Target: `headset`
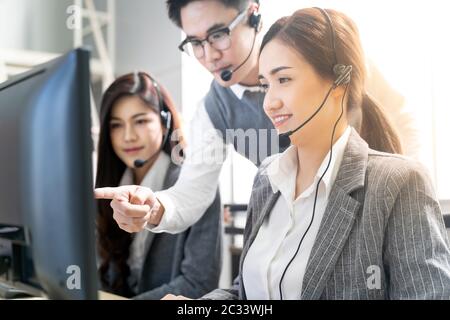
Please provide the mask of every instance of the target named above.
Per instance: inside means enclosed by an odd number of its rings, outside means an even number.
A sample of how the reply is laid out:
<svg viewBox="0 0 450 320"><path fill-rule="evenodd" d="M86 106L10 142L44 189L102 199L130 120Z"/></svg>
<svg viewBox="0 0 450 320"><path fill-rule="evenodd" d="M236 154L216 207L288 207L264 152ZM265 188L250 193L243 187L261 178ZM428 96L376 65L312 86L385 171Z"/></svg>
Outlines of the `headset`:
<svg viewBox="0 0 450 320"><path fill-rule="evenodd" d="M282 281L290 265L298 254L301 245L313 222L317 199L319 185L330 166L332 158L332 150L335 130L343 114L343 104L348 86L351 80L352 66L350 65L339 64L337 59L336 44L336 36L334 26L331 18L325 9L314 7L319 10L325 18L329 27L331 35L331 45L333 50L334 62L332 69L335 76L335 79L332 85L321 104L311 116L295 129L279 135L280 137L280 144L290 144L289 136L291 135L300 129L315 117L325 104L331 92L339 86L345 85L345 91L341 103L341 113L336 122L333 129L330 146L330 154L327 166L323 173L319 179L316 186L314 202L312 216L309 224L299 243L295 253L283 271L279 284L279 289L280 299L283 300L282 287Z"/></svg>
<svg viewBox="0 0 450 320"><path fill-rule="evenodd" d="M136 71L134 75L135 86L139 86L140 80L140 75L145 76L150 80L156 92L157 97L158 101L158 107L160 118L162 123L166 129L165 133L164 133L161 146L152 156L145 160L139 159L135 160L134 163L135 168L140 168L143 166L163 149L166 144L171 131L172 125L172 115L169 109L165 103L159 85L153 77L146 73L140 73Z"/></svg>
<svg viewBox="0 0 450 320"><path fill-rule="evenodd" d="M322 108L325 104L332 90L342 85L346 85L351 81L352 66L338 63L337 55L336 50L336 36L334 26L330 16L325 9L314 7L314 8L319 10L324 16L329 26L331 34L331 43L333 51L334 59L334 64L332 69L335 76L335 79L332 86L328 92L320 106L317 109L311 116L295 129L281 134L279 136L279 143L281 147L286 147L290 145L290 141L289 137L294 133L299 130L316 116L316 115Z"/></svg>
<svg viewBox="0 0 450 320"><path fill-rule="evenodd" d="M249 58L252 52L253 51L257 33L260 31L261 27L261 14L260 14L255 10L254 10L248 19L248 22L249 26L255 30L255 34L250 52L246 58L239 66L232 70L224 70L222 71L220 76L222 80L226 82L230 81L234 72L235 72L245 64Z"/></svg>
<svg viewBox="0 0 450 320"><path fill-rule="evenodd" d="M259 32L261 27L261 14L255 10L256 11L253 11L248 20L249 25L250 27L255 29L256 32Z"/></svg>

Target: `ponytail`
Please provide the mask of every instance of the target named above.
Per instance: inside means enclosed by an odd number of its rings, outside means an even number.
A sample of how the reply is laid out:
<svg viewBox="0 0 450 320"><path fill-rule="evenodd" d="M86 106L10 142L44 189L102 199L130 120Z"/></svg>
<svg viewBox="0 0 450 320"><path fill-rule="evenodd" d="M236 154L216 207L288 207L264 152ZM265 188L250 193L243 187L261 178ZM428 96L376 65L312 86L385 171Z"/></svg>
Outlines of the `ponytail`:
<svg viewBox="0 0 450 320"><path fill-rule="evenodd" d="M368 144L371 149L384 152L402 154L403 152L401 141L399 136L395 128L391 123L386 115L377 102L368 94L364 92L362 99L361 111L362 113L362 121L360 129L360 135Z"/></svg>

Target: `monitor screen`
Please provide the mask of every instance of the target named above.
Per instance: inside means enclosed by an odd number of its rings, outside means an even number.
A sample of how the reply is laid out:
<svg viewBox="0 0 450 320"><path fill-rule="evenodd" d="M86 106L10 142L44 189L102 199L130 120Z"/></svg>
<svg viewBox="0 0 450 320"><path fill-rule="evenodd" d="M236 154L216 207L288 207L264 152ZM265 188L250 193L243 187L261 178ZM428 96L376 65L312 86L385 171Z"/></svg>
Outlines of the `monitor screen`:
<svg viewBox="0 0 450 320"><path fill-rule="evenodd" d="M90 109L90 92L89 53L83 49L77 49L55 60L39 66L0 85L0 247L3 258L8 257L8 271L4 272L0 280L10 284L35 289L51 298L60 299L96 299L98 289L95 252L95 205L93 197L92 162L91 158L93 147L91 136Z"/></svg>

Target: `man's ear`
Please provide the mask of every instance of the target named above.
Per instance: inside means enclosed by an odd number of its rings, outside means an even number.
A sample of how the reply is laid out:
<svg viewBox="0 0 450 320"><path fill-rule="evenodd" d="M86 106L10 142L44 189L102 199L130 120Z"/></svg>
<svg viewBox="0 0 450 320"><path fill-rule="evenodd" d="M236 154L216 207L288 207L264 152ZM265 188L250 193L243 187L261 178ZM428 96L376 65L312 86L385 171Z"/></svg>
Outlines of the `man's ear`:
<svg viewBox="0 0 450 320"><path fill-rule="evenodd" d="M259 12L259 4L255 2L253 2L249 5L248 9L247 14L250 20L250 26L256 29L257 34L261 29L262 24L261 20L261 16ZM257 22L257 27L255 28L255 26Z"/></svg>
<svg viewBox="0 0 450 320"><path fill-rule="evenodd" d="M258 12L259 10L259 4L253 1L249 4L248 11L248 13L249 15L253 13L254 12Z"/></svg>
<svg viewBox="0 0 450 320"><path fill-rule="evenodd" d="M263 22L261 18L257 32L258 33L262 30L263 26Z"/></svg>

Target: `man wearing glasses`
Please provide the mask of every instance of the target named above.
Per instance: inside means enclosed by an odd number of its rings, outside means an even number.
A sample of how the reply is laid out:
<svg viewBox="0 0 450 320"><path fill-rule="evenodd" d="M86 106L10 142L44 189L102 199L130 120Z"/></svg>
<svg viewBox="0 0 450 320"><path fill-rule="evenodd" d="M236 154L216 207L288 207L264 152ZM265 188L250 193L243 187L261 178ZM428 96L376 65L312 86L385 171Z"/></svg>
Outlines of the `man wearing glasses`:
<svg viewBox="0 0 450 320"><path fill-rule="evenodd" d="M138 232L145 228L154 232L178 233L186 229L200 219L199 213L204 211L213 201L221 169L226 157L227 143L233 143L236 150L257 165L267 156L280 151L276 131L262 109L264 94L258 85L258 56L261 39L259 35L260 27L259 0L167 0L169 18L188 35L179 46L180 50L198 60L214 77L210 90L194 115L191 125L192 130L186 151L186 158L178 181L172 188L154 194L150 189L136 186L96 189L96 198L112 199L114 203L116 221L123 230L130 232Z"/></svg>

